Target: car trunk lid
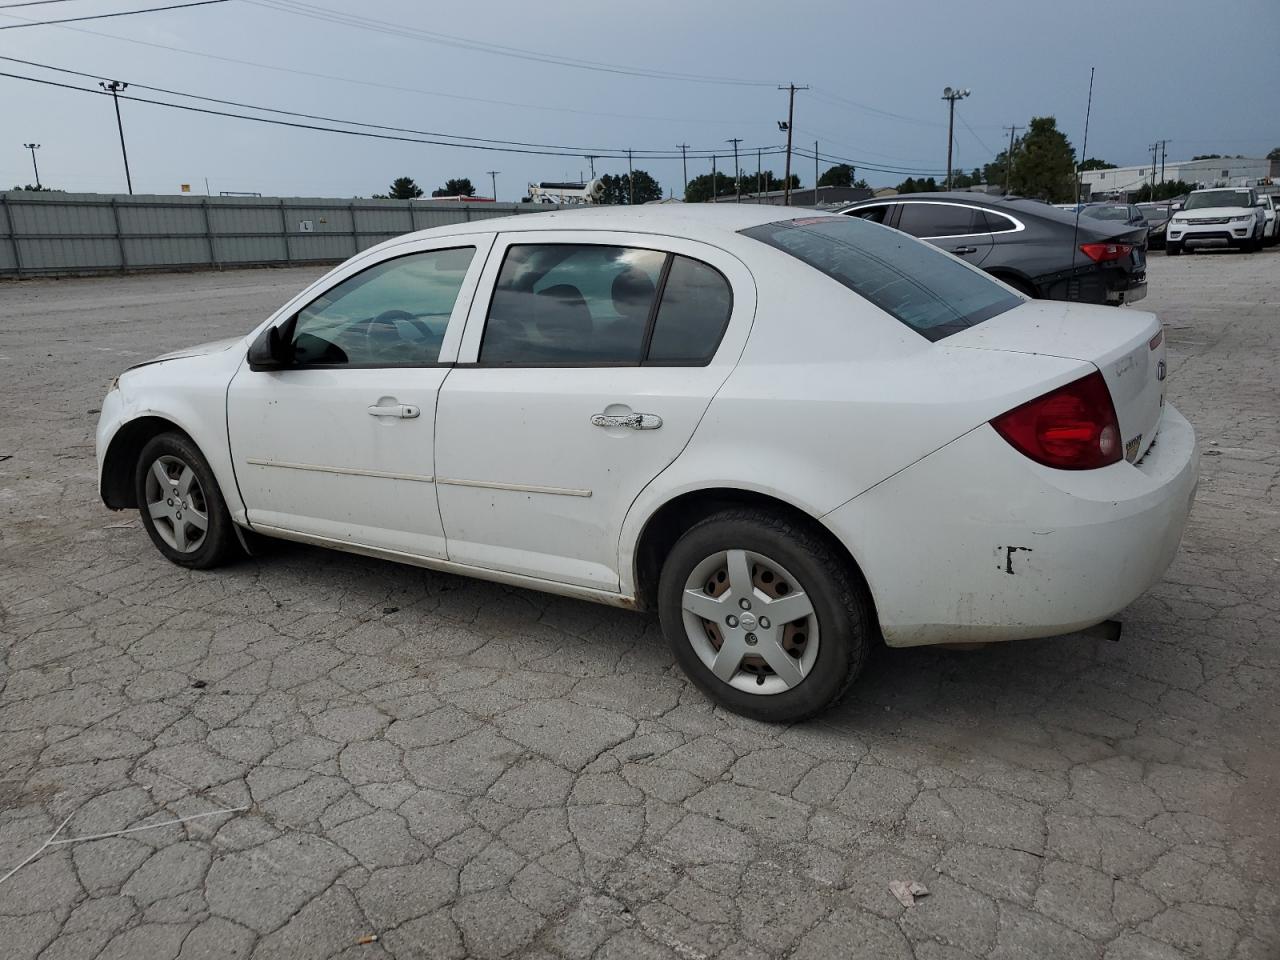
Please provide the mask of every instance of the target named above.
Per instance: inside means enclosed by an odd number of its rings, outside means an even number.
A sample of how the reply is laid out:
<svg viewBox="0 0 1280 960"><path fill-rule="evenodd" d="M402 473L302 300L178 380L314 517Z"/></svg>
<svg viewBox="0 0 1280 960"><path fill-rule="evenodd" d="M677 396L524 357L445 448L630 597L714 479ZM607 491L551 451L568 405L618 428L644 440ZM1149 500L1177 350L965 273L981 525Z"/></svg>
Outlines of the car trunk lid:
<svg viewBox="0 0 1280 960"><path fill-rule="evenodd" d="M946 346L1052 356L1093 363L1103 375L1110 392L1119 422L1126 460L1134 463L1146 453L1156 432L1163 407L1167 366L1163 329L1154 313L1053 301L1034 300L946 339Z"/></svg>

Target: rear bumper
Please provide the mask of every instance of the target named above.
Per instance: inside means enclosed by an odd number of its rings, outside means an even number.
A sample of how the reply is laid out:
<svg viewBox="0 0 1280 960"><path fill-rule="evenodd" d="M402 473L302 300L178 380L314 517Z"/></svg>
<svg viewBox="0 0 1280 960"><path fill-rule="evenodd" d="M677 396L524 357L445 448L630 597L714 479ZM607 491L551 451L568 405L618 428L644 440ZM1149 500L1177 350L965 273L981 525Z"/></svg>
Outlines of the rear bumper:
<svg viewBox="0 0 1280 960"><path fill-rule="evenodd" d="M1116 305L1134 302L1146 296L1147 287L1145 264L1139 267L1110 264L1090 264L1086 266L1078 266L1073 270L1038 278L1036 284L1045 299Z"/></svg>
<svg viewBox="0 0 1280 960"><path fill-rule="evenodd" d="M1118 614L1164 575L1177 550L1198 482L1198 451L1193 428L1174 407L1166 405L1156 440L1139 465L1123 462L1094 471L1062 471L1040 466L1018 454L986 424L825 516L822 521L843 541L858 560L869 583L886 642L892 646L997 641L1059 635L1087 627Z"/></svg>

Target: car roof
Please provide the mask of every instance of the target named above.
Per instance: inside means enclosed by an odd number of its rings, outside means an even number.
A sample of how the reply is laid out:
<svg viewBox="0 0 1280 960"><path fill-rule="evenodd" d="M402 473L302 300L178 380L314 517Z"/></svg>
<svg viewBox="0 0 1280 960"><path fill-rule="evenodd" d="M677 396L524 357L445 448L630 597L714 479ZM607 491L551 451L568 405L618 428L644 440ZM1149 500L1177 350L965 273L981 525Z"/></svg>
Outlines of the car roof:
<svg viewBox="0 0 1280 960"><path fill-rule="evenodd" d="M558 230L588 230L655 233L711 242L747 228L763 224L800 218L836 215L832 213L793 207L729 202L717 203L622 205L596 205L501 217L485 217L464 223L426 229L402 236L399 240L496 232Z"/></svg>

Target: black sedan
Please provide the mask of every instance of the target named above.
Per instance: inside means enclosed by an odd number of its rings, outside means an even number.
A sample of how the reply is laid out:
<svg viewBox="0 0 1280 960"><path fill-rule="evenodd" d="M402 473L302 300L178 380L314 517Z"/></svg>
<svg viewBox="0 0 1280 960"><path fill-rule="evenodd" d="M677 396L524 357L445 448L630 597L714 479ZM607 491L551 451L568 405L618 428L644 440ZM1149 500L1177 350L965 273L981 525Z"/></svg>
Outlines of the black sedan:
<svg viewBox="0 0 1280 960"><path fill-rule="evenodd" d="M1171 203L1167 202L1161 203L1145 203L1137 205L1148 225L1148 247L1154 249L1164 249L1167 229L1172 213Z"/></svg>
<svg viewBox="0 0 1280 960"><path fill-rule="evenodd" d="M927 241L962 258L1030 296L1045 299L1068 300L1117 305L1134 302L1146 296L1146 226L1080 217L1037 201L1013 197L994 197L962 191L902 195L861 201L840 212L888 225Z"/></svg>

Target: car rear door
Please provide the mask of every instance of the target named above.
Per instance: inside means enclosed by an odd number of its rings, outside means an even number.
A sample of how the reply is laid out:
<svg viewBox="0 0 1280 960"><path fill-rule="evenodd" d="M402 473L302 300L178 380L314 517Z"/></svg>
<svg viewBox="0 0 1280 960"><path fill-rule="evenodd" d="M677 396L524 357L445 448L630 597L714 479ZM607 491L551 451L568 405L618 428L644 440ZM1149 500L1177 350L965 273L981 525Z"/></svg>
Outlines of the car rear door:
<svg viewBox="0 0 1280 960"><path fill-rule="evenodd" d="M912 201L899 203L897 228L959 257L976 266L981 264L991 253L993 242L982 208L973 205L950 201Z"/></svg>
<svg viewBox="0 0 1280 960"><path fill-rule="evenodd" d="M718 248L683 239L607 231L531 231L501 235L493 248L467 322L458 363L441 388L437 416L436 464L440 505L450 561L611 592L619 590L617 546L622 520L640 490L679 455L742 351L755 311L754 279L739 260Z"/></svg>
<svg viewBox="0 0 1280 960"><path fill-rule="evenodd" d="M251 525L264 530L423 557L444 558L445 546L434 484L434 415L438 391L455 357L468 308L493 236L482 234L407 243L374 260L350 263L321 291L292 314L295 361L281 370L256 370L243 364L227 389L227 419L234 470Z"/></svg>

